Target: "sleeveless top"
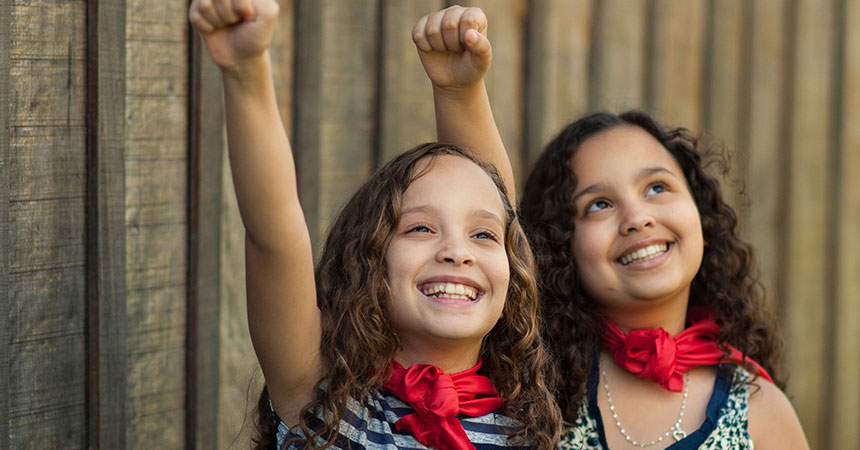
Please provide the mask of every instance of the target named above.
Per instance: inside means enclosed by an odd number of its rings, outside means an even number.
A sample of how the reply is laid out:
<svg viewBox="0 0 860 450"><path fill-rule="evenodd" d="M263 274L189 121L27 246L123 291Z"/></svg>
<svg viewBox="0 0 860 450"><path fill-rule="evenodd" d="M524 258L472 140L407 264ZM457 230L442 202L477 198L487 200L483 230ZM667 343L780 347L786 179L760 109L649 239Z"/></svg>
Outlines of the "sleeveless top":
<svg viewBox="0 0 860 450"><path fill-rule="evenodd" d="M410 434L396 430L395 423L402 417L413 412L413 408L388 392L376 390L369 394L363 407L353 399L349 400L346 413L341 421L336 440L331 449L349 449L353 450L372 449L429 449ZM515 446L508 443L505 428L509 429L518 426L514 419L494 412L480 417L458 416L469 439L477 450L514 449L527 449L531 446ZM278 449L283 448L284 441L304 435L298 426L291 430L275 413ZM322 426L322 415L317 413L311 422L313 426ZM304 449L303 443L291 443L287 449ZM318 439L318 443L322 444L326 440Z"/></svg>
<svg viewBox="0 0 860 450"><path fill-rule="evenodd" d="M705 422L696 430L688 433L686 438L672 444L665 450L680 450L753 449L754 445L748 431L748 418L749 382L752 376L745 369L734 365L720 365L712 394L707 406ZM597 394L599 386L599 373L596 369L590 376L587 385L587 397L581 406L579 415L573 427L564 431L559 445L562 450L577 450L581 449L602 450L609 450L605 436L605 430L597 403Z"/></svg>

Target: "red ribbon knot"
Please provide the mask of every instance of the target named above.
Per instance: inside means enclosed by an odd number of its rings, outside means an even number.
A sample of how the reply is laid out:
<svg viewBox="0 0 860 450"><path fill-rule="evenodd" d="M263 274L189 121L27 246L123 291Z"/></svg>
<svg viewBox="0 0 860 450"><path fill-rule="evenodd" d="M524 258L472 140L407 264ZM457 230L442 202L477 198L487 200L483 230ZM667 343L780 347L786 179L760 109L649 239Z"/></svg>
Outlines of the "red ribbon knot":
<svg viewBox="0 0 860 450"><path fill-rule="evenodd" d="M504 402L488 378L475 374L481 365L480 361L471 369L450 375L445 373L436 366L423 364L413 364L406 370L398 362L392 361L392 377L383 386L413 408L414 412L406 415L395 423L397 430L411 432L415 438L424 445L442 450L475 450L456 415L462 414L474 417L481 416L500 409Z"/></svg>
<svg viewBox="0 0 860 450"><path fill-rule="evenodd" d="M726 351L722 350L716 343L721 328L712 317L706 317L693 323L674 338L663 329L636 329L624 334L612 320L605 320L606 330L602 342L604 348L608 351L619 366L639 377L652 380L669 390L679 392L683 390L683 373L699 366L726 363L742 365L750 364L764 378L772 382L771 378L762 367L731 345L724 344ZM702 315L694 311L691 315Z"/></svg>

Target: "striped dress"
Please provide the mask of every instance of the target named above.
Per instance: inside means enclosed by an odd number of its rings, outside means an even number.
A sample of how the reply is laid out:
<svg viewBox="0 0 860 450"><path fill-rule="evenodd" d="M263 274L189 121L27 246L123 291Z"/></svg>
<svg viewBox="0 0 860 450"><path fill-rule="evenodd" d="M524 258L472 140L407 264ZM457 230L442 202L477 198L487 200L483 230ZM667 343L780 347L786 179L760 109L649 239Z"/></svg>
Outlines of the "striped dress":
<svg viewBox="0 0 860 450"><path fill-rule="evenodd" d="M397 431L394 423L404 416L413 412L412 408L389 393L382 391L373 391L365 401L366 407L362 407L354 400L350 400L347 413L341 421L337 438L331 449L349 449L353 450L370 449L425 449L429 448L418 442L411 434ZM526 449L532 447L510 445L507 441L507 436L501 429L516 426L516 421L499 413L490 413L479 417L470 417L462 415L459 417L468 437L477 450L511 449ZM296 437L304 437L299 428L289 430L275 413L278 449L283 448L284 442ZM299 450L303 445L294 443L286 448ZM315 425L322 425L321 415L317 415Z"/></svg>

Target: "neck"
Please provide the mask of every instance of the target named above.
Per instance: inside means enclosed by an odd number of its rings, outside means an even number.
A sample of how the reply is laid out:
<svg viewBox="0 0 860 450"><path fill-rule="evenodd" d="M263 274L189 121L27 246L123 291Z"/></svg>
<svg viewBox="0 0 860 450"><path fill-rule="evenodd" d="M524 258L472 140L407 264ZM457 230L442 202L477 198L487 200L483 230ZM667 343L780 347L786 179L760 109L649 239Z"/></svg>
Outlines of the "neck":
<svg viewBox="0 0 860 450"><path fill-rule="evenodd" d="M652 304L648 302L644 305L627 306L623 308L614 308L606 311L606 316L618 325L620 329L626 333L634 329L649 329L662 328L674 337L684 329L687 311L687 301L682 302L666 302L659 304Z"/></svg>
<svg viewBox="0 0 860 450"><path fill-rule="evenodd" d="M437 343L423 342L419 343L401 342L402 346L394 359L406 369L413 364L430 364L449 374L460 372L474 367L479 359L480 349L480 344L452 344L451 342Z"/></svg>

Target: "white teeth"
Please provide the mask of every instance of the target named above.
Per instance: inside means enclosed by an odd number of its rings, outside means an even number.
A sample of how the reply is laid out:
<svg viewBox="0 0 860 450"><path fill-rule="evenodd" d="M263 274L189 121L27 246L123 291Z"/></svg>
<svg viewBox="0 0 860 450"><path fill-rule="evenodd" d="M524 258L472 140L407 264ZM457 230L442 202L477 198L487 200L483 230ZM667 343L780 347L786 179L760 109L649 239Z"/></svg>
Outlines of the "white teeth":
<svg viewBox="0 0 860 450"><path fill-rule="evenodd" d="M632 252L619 258L618 261L623 265L627 265L651 259L668 251L668 243L661 244L655 244Z"/></svg>
<svg viewBox="0 0 860 450"><path fill-rule="evenodd" d="M478 294L477 289L470 286L457 283L430 283L423 285L420 289L424 295L436 297L457 298L469 300L475 300Z"/></svg>

